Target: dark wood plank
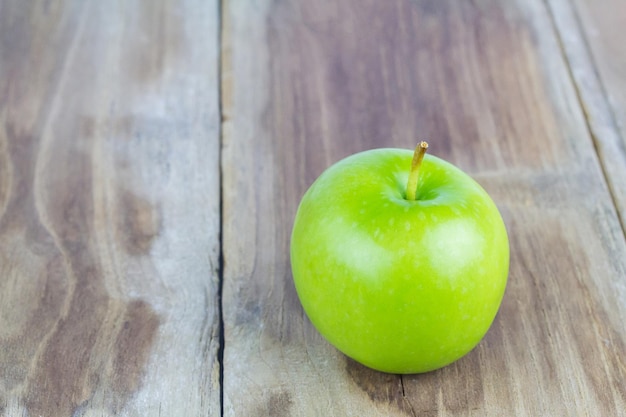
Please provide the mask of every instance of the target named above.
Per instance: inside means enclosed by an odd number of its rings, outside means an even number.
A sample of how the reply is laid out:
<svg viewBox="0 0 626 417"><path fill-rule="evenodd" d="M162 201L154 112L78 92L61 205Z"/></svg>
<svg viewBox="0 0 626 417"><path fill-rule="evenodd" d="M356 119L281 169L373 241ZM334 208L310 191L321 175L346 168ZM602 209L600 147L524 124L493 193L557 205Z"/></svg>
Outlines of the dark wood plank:
<svg viewBox="0 0 626 417"><path fill-rule="evenodd" d="M88 1L26 2L2 1L0 7L0 416L218 415L220 411L218 282L219 214L218 11L217 2L194 1L106 2Z"/></svg>
<svg viewBox="0 0 626 417"><path fill-rule="evenodd" d="M224 177L224 403L226 415L326 415L330 416L411 415L427 416L546 415L625 415L626 405L626 325L626 245L579 101L546 5L539 0L503 2L484 0L471 2L394 0L390 1L255 2L253 6L226 1L223 71L224 111L223 173ZM510 281L500 313L484 341L469 355L447 368L424 375L401 377L373 372L345 358L319 336L303 314L291 280L288 251L292 221L300 196L325 167L354 152L375 147L413 147L417 139L429 139L432 152L470 172L490 192L502 211L510 234L512 252Z"/></svg>

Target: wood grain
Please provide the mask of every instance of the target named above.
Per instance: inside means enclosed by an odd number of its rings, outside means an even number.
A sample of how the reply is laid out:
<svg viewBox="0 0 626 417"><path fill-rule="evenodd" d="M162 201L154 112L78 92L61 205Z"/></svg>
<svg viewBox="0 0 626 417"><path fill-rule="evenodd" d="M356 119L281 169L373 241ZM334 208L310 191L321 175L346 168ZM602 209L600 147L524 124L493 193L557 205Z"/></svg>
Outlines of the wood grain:
<svg viewBox="0 0 626 417"><path fill-rule="evenodd" d="M580 101L585 113L590 131L617 209L623 229L626 232L626 45L621 40L621 32L626 19L626 5L623 1L573 2L558 0L549 0L549 4L570 69L571 75L575 81Z"/></svg>
<svg viewBox="0 0 626 417"><path fill-rule="evenodd" d="M218 415L220 411L218 270L219 260L219 185L218 8L216 2L190 1L177 2L3 1L0 8L0 416L85 416Z"/></svg>
<svg viewBox="0 0 626 417"><path fill-rule="evenodd" d="M626 185L626 95L620 26L625 8L618 0L595 2L554 0L457 2L446 0L243 1L157 0L148 2L42 1L0 1L0 416L7 416L355 416L626 416ZM483 342L463 359L437 372L403 377L374 372L346 358L325 342L305 317L293 287L289 261L289 237L299 198L323 169L351 153L376 147L413 147L418 139L429 139L432 153L451 161L474 176L490 192L505 217L512 249L510 279L501 311Z"/></svg>
<svg viewBox="0 0 626 417"><path fill-rule="evenodd" d="M224 8L223 65L223 223L224 407L225 415L354 416L626 415L626 284L626 246L615 209L549 8L541 0L501 2L493 0L466 2L417 0L318 2L227 1ZM303 314L292 285L288 255L289 235L299 198L323 169L350 153L376 147L413 147L417 139L429 139L432 152L470 172L491 194L505 216L512 247L510 281L500 313L488 335L474 351L450 367L423 375L403 377L373 372L343 357L320 337Z"/></svg>

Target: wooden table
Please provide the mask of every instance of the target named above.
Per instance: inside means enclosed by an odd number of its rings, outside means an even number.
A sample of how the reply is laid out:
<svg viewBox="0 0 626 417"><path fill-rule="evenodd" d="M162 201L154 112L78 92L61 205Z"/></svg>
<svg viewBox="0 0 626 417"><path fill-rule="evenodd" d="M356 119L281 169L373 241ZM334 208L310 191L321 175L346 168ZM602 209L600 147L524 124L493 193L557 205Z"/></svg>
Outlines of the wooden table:
<svg viewBox="0 0 626 417"><path fill-rule="evenodd" d="M624 0L446 0L322 0L38 1L0 0L0 416L24 416L626 416L626 56ZM290 233L299 198L327 166L354 152L377 147L413 147L418 139L429 139L430 151L469 172L489 191L502 213L510 235L511 259L509 282L500 312L487 336L470 354L446 368L423 375L400 376L377 373L347 359L321 338L303 313L292 282L289 259Z"/></svg>

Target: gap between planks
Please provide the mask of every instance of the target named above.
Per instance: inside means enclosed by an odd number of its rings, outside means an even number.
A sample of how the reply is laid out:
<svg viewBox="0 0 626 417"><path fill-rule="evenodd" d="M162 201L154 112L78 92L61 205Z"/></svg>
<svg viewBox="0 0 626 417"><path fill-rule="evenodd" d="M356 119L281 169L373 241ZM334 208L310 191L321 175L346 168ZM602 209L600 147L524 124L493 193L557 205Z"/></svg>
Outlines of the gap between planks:
<svg viewBox="0 0 626 417"><path fill-rule="evenodd" d="M225 348L223 295L224 279L224 238L223 240L224 229L223 214L224 208L223 185L224 187L223 161L224 123L225 123L223 98L224 92L223 78L225 61L224 58L225 27L226 9L225 0L218 0L217 5L218 27L217 31L218 35L217 43L219 50L217 55L218 99L218 115L219 119L218 130L219 150L218 154L219 184L219 203L218 272L218 286L217 290L218 304L218 314L219 344L217 354L217 359L219 370L219 410L220 416L224 416L224 352Z"/></svg>
<svg viewBox="0 0 626 417"><path fill-rule="evenodd" d="M610 168L601 153L603 144L597 133L588 108L585 104L586 100L586 93L581 85L583 83L577 79L567 48L550 2L552 0L542 0L550 20L551 25L576 96L577 101L584 117L585 124L604 182L607 187L611 200L612 205L621 227L622 236L626 241L626 219L621 209L621 201L617 190L612 178L609 174ZM597 85L603 109L608 115L610 125L608 127L618 140L624 141L616 122L616 117L608 98L606 88L600 76L595 58L591 51L590 45L583 27L575 4L569 3L573 17L573 28L581 40L581 49L580 53L584 54L589 65L588 72L592 82Z"/></svg>

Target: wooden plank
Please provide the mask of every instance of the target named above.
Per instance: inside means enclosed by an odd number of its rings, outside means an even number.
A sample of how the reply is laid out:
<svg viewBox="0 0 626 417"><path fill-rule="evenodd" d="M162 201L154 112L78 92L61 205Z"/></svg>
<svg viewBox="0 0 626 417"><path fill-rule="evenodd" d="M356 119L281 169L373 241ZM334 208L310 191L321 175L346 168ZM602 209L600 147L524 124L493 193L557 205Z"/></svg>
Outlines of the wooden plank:
<svg viewBox="0 0 626 417"><path fill-rule="evenodd" d="M582 103L590 130L622 224L622 228L626 231L626 45L622 40L623 25L626 20L626 2L611 0L599 2L573 2L561 0L549 0L549 4L555 24L558 29L564 51Z"/></svg>
<svg viewBox="0 0 626 417"><path fill-rule="evenodd" d="M218 269L219 259L219 192L218 4L214 1L88 2L84 1L24 2L15 0L0 3L0 265L0 416L169 416L216 415L220 414Z"/></svg>
<svg viewBox="0 0 626 417"><path fill-rule="evenodd" d="M319 2L229 2L225 2L223 50L224 137L223 141L224 371L224 415L367 416L626 415L626 284L626 244L547 7L539 0L457 2L418 0ZM390 146L412 148L419 137L429 139L432 152L467 170L486 187L502 210L510 235L512 252L510 279L502 308L490 332L476 349L455 364L430 374L402 377L374 372L346 359L320 337L302 313L291 279L288 252L292 220L300 197L315 178L330 164L358 150Z"/></svg>

